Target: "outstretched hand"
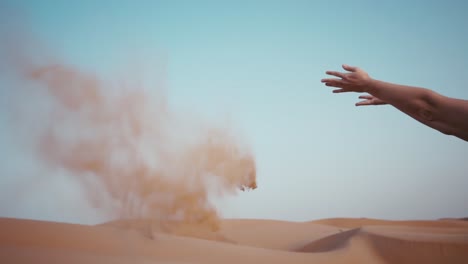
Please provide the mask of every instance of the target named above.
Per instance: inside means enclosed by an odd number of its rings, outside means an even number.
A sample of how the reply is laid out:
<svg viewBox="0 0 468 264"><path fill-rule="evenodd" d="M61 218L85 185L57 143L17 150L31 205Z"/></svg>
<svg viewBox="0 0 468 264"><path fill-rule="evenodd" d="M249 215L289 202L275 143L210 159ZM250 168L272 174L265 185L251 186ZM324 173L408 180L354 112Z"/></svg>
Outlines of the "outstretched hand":
<svg viewBox="0 0 468 264"><path fill-rule="evenodd" d="M340 78L330 78L322 79L321 82L328 86L332 87L336 87L340 89L333 90L333 93L352 92L357 92L361 93L363 92L367 92L371 81L372 80L367 73L360 68L346 65L342 65L344 70L349 71L344 73L335 71L327 71L325 74L335 76Z"/></svg>

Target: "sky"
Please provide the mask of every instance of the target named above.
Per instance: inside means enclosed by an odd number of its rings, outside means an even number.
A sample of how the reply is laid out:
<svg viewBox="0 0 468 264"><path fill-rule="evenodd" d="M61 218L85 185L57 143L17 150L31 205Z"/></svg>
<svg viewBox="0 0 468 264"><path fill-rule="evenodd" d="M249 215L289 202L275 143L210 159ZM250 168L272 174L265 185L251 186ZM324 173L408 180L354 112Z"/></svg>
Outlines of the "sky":
<svg viewBox="0 0 468 264"><path fill-rule="evenodd" d="M257 165L258 189L216 202L225 218L262 218L297 221L334 217L365 217L391 219L436 219L446 217L466 217L468 213L468 146L466 142L428 128L389 106L355 107L359 93L334 94L320 82L327 70L340 70L343 63L360 67L379 80L428 88L447 96L468 99L468 30L467 1L461 1L280 1L50 1L3 1L6 5L20 11L35 34L41 37L41 44L74 65L112 78L131 58L143 61L152 57L162 66L170 104L180 109L189 109L209 119L227 122L246 139L255 155ZM32 193L11 205L0 204L0 216L20 217L83 223L99 222L99 216L79 200L74 187L58 178L52 183L43 183ZM28 170L27 157L15 150L17 146L10 141L14 132L3 108L0 117L0 157L5 169L0 176L0 192L6 193L15 181L15 172ZM7 104L9 87L2 85L0 92L2 105Z"/></svg>

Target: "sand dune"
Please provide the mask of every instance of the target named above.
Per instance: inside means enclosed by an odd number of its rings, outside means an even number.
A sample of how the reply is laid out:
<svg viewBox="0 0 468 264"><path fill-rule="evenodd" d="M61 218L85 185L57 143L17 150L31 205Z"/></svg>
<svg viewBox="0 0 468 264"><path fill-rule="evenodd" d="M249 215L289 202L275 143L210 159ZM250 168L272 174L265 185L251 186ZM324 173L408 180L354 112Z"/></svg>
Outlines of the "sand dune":
<svg viewBox="0 0 468 264"><path fill-rule="evenodd" d="M221 233L228 238L235 241L239 244L258 247L280 250L290 250L312 239L318 239L335 233L340 230L337 228L323 225L306 223L268 220L245 220L224 220L222 224Z"/></svg>
<svg viewBox="0 0 468 264"><path fill-rule="evenodd" d="M121 220L92 226L20 219L0 218L0 263L177 263L324 263L328 264L349 263L468 263L468 227L456 221L406 221L400 222L369 219L357 219L321 220L309 222L293 222L266 220L234 219L223 220L219 231L215 231L203 225L174 223L157 224L149 219L131 220Z"/></svg>
<svg viewBox="0 0 468 264"><path fill-rule="evenodd" d="M300 253L301 252L315 253L318 252L325 252L339 249L344 247L348 244L350 239L357 233L360 232L360 228L355 228L357 229L353 229L333 234L316 240L301 247L292 250Z"/></svg>
<svg viewBox="0 0 468 264"><path fill-rule="evenodd" d="M367 218L331 218L329 219L323 219L311 221L311 223L315 223L319 224L328 225L345 228L356 228L366 226L381 225L398 226L404 226L427 227L464 227L468 228L468 221L466 221L455 219L428 220L413 220L409 221L401 220L386 220Z"/></svg>
<svg viewBox="0 0 468 264"><path fill-rule="evenodd" d="M296 250L300 252L327 252L336 250L347 246L353 241L360 240L368 245L369 249L379 256L386 263L465 263L468 259L468 229L426 228L402 227L373 226L371 227L359 228L353 229L326 237L312 242L304 247Z"/></svg>

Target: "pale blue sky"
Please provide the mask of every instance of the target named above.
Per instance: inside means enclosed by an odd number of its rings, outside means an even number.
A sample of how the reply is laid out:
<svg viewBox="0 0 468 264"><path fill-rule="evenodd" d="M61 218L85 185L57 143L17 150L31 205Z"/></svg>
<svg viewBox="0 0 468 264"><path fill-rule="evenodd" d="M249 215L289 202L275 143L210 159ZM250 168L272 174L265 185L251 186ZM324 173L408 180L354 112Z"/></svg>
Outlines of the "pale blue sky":
<svg viewBox="0 0 468 264"><path fill-rule="evenodd" d="M292 220L306 220L330 217L368 217L398 219L457 217L468 216L468 144L461 140L443 135L416 122L390 106L361 108L354 107L358 94L332 94L330 89L319 83L326 70L339 70L342 63L360 66L376 79L430 88L448 96L468 99L468 21L466 1L267 1L11 1L28 19L34 31L56 54L85 69L107 74L122 68L126 59L147 56L161 59L167 67L167 85L171 104L177 107L196 110L206 117L222 120L228 117L250 142L258 162L258 189L222 202L221 210L226 217L265 218ZM22 199L16 208L1 203L0 215L80 222L96 222L96 216L84 217L74 209L87 210L85 205L79 204L73 209L63 209L65 204L74 202L72 189L51 191L52 186L44 186L43 190ZM10 143L11 129L3 112L0 122L3 161L8 169L2 176L0 190L7 190L15 177L8 174L26 166L22 156L14 156L16 146ZM5 98L10 88L3 86L0 94ZM65 198L57 200L57 192Z"/></svg>

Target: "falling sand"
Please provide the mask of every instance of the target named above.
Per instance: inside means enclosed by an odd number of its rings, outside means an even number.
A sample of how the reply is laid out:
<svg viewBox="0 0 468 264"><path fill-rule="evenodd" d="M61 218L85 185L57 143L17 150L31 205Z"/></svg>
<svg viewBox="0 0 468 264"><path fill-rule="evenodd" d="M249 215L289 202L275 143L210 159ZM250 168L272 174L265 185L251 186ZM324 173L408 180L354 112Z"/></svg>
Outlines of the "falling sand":
<svg viewBox="0 0 468 264"><path fill-rule="evenodd" d="M242 143L233 133L224 127L208 123L170 108L163 87L145 87L139 82L132 82L131 76L119 76L119 81L106 81L95 74L88 73L63 63L45 63L30 55L34 49L21 50L19 45L9 45L15 50L4 52L10 60L4 63L3 67L9 66L10 76L15 76L15 84L22 93L15 105L15 111L41 117L41 127L34 135L33 149L38 160L49 167L64 170L76 180L84 189L90 205L106 213L110 218L119 219L141 218L152 219L156 226L167 222L196 223L212 230L219 229L219 215L210 198L235 194L240 190L257 188L255 160L247 145ZM22 105L34 105L33 100L47 102L47 107L22 109ZM21 117L14 122L20 127L26 123ZM157 96L148 93L148 89L155 91Z"/></svg>

